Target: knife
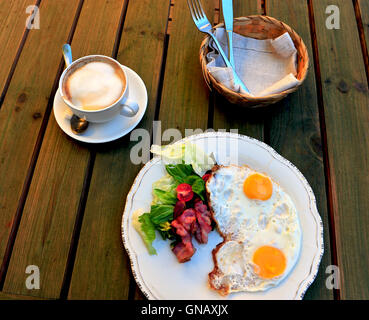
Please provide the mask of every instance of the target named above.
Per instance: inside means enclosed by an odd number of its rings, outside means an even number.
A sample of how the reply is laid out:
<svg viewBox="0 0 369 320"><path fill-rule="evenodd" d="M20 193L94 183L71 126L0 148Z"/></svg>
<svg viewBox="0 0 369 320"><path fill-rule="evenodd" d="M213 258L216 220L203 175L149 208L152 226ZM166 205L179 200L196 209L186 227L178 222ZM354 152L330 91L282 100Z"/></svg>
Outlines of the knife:
<svg viewBox="0 0 369 320"><path fill-rule="evenodd" d="M228 43L228 52L229 60L233 68L235 67L234 63L233 48L233 0L222 0L222 8L224 19Z"/></svg>

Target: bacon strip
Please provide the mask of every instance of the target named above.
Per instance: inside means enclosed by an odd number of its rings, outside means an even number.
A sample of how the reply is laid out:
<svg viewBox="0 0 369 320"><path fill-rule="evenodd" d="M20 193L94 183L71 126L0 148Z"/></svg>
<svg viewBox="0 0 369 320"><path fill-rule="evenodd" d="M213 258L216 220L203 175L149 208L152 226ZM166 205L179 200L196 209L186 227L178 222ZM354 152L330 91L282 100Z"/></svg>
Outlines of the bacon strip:
<svg viewBox="0 0 369 320"><path fill-rule="evenodd" d="M181 223L177 219L172 221L171 225L176 229L176 233L181 237L182 242L178 243L172 250L175 255L180 263L185 263L183 262L189 261L196 251L192 243L191 235Z"/></svg>
<svg viewBox="0 0 369 320"><path fill-rule="evenodd" d="M188 243L180 242L172 249L173 252L176 256L179 262L182 263L189 261L195 252L195 248L193 247L192 243Z"/></svg>
<svg viewBox="0 0 369 320"><path fill-rule="evenodd" d="M211 215L206 205L201 200L197 200L194 205L194 209L191 208L184 210L185 206L185 202L178 201L175 207L174 212L175 219L172 221L171 225L175 230L176 234L181 237L181 242L177 243L175 247L172 250L180 263L182 263L190 260L196 250L193 246L192 241L192 233L199 243L208 243L208 235L212 229L211 224Z"/></svg>
<svg viewBox="0 0 369 320"><path fill-rule="evenodd" d="M178 200L174 208L174 219L175 219L182 214L186 207L186 203L183 201Z"/></svg>
<svg viewBox="0 0 369 320"><path fill-rule="evenodd" d="M177 219L178 222L183 225L183 227L187 230L185 231L191 232L191 231L193 228L193 226L196 221L196 214L195 210L190 208L191 209L186 209Z"/></svg>
<svg viewBox="0 0 369 320"><path fill-rule="evenodd" d="M195 233L195 237L198 242L201 243L207 243L208 241L208 235L211 231L212 230L211 223L211 215L209 211L207 210L207 206L203 204L202 200L195 203L195 207L197 223L197 228Z"/></svg>

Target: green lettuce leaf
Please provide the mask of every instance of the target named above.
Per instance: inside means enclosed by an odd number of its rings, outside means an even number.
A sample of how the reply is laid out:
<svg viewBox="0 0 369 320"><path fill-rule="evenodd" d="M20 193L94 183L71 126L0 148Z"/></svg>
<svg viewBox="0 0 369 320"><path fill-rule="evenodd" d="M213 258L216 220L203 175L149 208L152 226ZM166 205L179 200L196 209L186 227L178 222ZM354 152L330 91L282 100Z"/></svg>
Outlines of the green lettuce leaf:
<svg viewBox="0 0 369 320"><path fill-rule="evenodd" d="M174 205L152 205L151 208L150 217L151 221L154 225L159 227L162 224L168 221L171 222L173 219Z"/></svg>
<svg viewBox="0 0 369 320"><path fill-rule="evenodd" d="M167 174L161 178L153 183L152 188L155 189L159 189L165 191L170 192L174 190L178 184L171 175Z"/></svg>
<svg viewBox="0 0 369 320"><path fill-rule="evenodd" d="M189 176L184 179L184 183L186 183L192 186L192 188L193 192L197 194L204 202L205 200L205 183L203 180L203 179L196 175L192 175L190 176Z"/></svg>
<svg viewBox="0 0 369 320"><path fill-rule="evenodd" d="M175 193L173 192L169 192L162 190L158 189L154 189L153 192L155 199L154 204L173 205L175 205L177 201L177 198Z"/></svg>
<svg viewBox="0 0 369 320"><path fill-rule="evenodd" d="M193 169L191 165L183 164L178 164L176 165L170 164L165 166L168 173L179 183L184 183L186 177L196 174Z"/></svg>
<svg viewBox="0 0 369 320"><path fill-rule="evenodd" d="M161 178L155 182L154 182L152 186L153 190L152 195L153 193L153 199L151 205L162 204L176 204L168 201L171 201L168 199L173 199L172 197L168 195L164 196L163 192L168 192L172 194L176 197L176 188L178 184L171 175L167 174ZM158 190L156 189L161 190L158 192L154 190Z"/></svg>
<svg viewBox="0 0 369 320"><path fill-rule="evenodd" d="M156 255L157 253L155 249L152 244L156 237L155 228L154 224L151 222L150 217L150 213L144 213L140 215L139 216L139 212L136 212L133 217L133 225L136 230L137 230L145 244L148 250L150 255Z"/></svg>

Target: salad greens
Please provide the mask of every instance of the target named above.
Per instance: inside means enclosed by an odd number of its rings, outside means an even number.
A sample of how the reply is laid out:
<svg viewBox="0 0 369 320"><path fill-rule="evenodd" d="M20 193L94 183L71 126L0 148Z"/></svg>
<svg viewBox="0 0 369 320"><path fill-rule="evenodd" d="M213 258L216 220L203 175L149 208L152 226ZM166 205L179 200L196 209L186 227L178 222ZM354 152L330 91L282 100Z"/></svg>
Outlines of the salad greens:
<svg viewBox="0 0 369 320"><path fill-rule="evenodd" d="M160 226L160 224L164 223L170 220L173 220L174 205L151 205L150 219L155 226Z"/></svg>
<svg viewBox="0 0 369 320"><path fill-rule="evenodd" d="M205 183L202 178L195 173L191 165L181 164L173 165L169 164L171 165L166 165L166 169L169 174L179 183L186 183L192 186L193 192L197 194L205 202Z"/></svg>
<svg viewBox="0 0 369 320"><path fill-rule="evenodd" d="M170 164L165 166L168 173L173 177L176 182L181 183L185 183L185 179L189 176L195 175L196 174L193 169L191 165L182 164L172 165L174 164Z"/></svg>
<svg viewBox="0 0 369 320"><path fill-rule="evenodd" d="M135 212L133 216L133 224L134 228L138 231L142 238L148 250L150 255L158 254L152 244L156 237L155 230L155 228L153 224L150 219L150 213L144 213L140 215L139 212Z"/></svg>
<svg viewBox="0 0 369 320"><path fill-rule="evenodd" d="M146 212L135 218L134 225L140 234L151 255L157 253L152 244L156 237L156 230L160 233L163 239L169 239L173 240L177 238L172 230L171 223L174 218L174 209L178 199L176 190L179 185L185 183L191 186L194 193L205 202L205 183L199 174L203 174L214 165L214 161L210 158L201 150L193 144L187 143L185 144L177 144L164 147L152 146L152 152L160 155L171 163L165 166L167 174L153 184L153 200L151 204L150 212ZM184 164L185 157L191 159L192 164ZM195 163L200 157L206 161L199 164Z"/></svg>
<svg viewBox="0 0 369 320"><path fill-rule="evenodd" d="M203 179L196 175L192 175L185 178L184 182L192 186L192 189L194 193L195 193L200 197L202 201L205 201L205 183Z"/></svg>
<svg viewBox="0 0 369 320"><path fill-rule="evenodd" d="M156 200L155 199L155 204L170 205L175 205L177 201L177 198L174 192L165 191L160 189L153 189L153 194Z"/></svg>
<svg viewBox="0 0 369 320"><path fill-rule="evenodd" d="M161 178L153 183L152 186L153 189L159 189L165 191L170 191L175 192L175 191L177 184L173 178L172 176L167 173L166 175L165 175Z"/></svg>

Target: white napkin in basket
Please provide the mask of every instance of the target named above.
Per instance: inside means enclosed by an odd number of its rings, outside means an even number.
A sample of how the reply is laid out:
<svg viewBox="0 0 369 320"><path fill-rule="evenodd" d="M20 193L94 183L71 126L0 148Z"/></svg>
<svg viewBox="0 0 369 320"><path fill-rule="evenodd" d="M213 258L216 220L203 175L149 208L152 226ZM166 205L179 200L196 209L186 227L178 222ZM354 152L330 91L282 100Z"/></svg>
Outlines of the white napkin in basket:
<svg viewBox="0 0 369 320"><path fill-rule="evenodd" d="M281 92L297 85L299 81L296 77L296 62L297 52L292 40L287 32L275 39L259 40L242 36L235 33L233 35L233 47L236 72L250 91L252 95L259 97ZM207 65L209 72L220 82L230 89L239 92L243 93L243 91L239 86L234 84L231 68L226 68L222 58L218 52L212 40L209 43L210 51L207 55L208 64ZM225 53L228 54L227 38L223 28L217 28L215 34Z"/></svg>

